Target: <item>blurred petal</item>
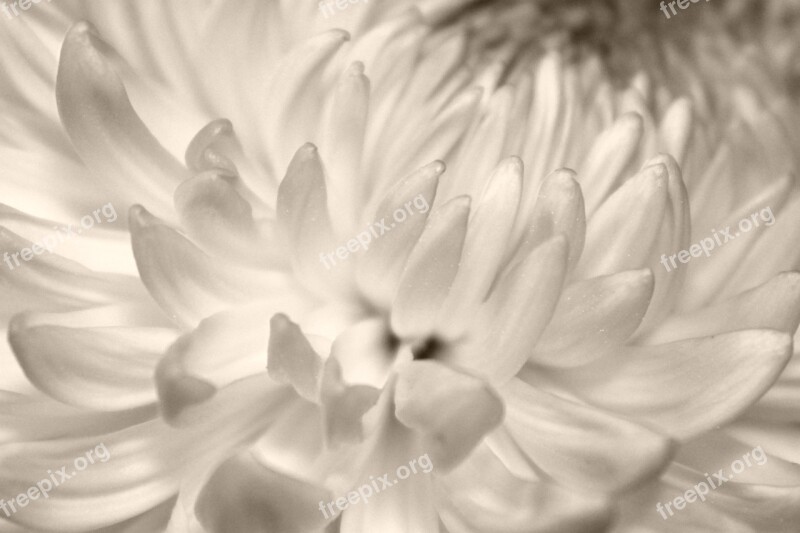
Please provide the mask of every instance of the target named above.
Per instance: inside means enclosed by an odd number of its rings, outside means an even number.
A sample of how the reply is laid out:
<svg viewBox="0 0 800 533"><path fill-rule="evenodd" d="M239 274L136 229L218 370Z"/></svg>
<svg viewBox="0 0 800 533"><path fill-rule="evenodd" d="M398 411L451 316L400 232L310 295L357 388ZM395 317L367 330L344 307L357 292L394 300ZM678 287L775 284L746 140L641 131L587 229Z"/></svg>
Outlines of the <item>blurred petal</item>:
<svg viewBox="0 0 800 533"><path fill-rule="evenodd" d="M399 369L395 397L397 418L405 425L424 434L423 446L432 456L437 468L448 469L462 460L486 434L499 425L503 418L503 405L499 396L489 385L478 378L433 361L415 361Z"/></svg>

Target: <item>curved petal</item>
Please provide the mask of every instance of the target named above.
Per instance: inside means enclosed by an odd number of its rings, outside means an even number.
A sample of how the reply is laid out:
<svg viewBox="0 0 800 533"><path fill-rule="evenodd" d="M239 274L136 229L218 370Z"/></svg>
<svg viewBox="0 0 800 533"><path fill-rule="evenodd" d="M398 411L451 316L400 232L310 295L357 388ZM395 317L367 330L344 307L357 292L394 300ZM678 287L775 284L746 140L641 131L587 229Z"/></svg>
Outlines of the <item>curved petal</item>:
<svg viewBox="0 0 800 533"><path fill-rule="evenodd" d="M394 299L408 258L424 229L430 213L430 209L417 213L403 223L371 242L369 247L359 259L357 269L357 283L366 296L377 305L388 308ZM375 212L374 221L379 222L388 221L394 212L419 198L429 207L433 205L440 176L445 170L445 165L440 161L434 161L417 170L398 182L384 197Z"/></svg>
<svg viewBox="0 0 800 533"><path fill-rule="evenodd" d="M593 404L631 417L683 440L731 420L752 404L775 382L791 356L791 336L772 330L745 330L704 338L691 339L655 346L631 346L579 369L546 371L549 377Z"/></svg>
<svg viewBox="0 0 800 533"><path fill-rule="evenodd" d="M4 264L0 269L0 282L5 288L4 298L0 302L0 313L9 316L18 312L36 310L58 311L76 309L122 301L142 302L148 298L136 278L117 274L96 273L74 262L53 254L34 255L35 245L0 226L0 248L4 253ZM18 260L25 257L26 251L32 259L26 262Z"/></svg>
<svg viewBox="0 0 800 533"><path fill-rule="evenodd" d="M437 468L448 469L459 463L484 437L502 422L504 411L502 401L496 392L481 379L433 361L414 361L398 369L395 397L397 417L404 425L423 433L423 446L432 456Z"/></svg>
<svg viewBox="0 0 800 533"><path fill-rule="evenodd" d="M356 177L365 176L360 172L366 125L369 111L370 81L364 74L364 64L357 61L344 71L333 91L327 123L324 128L324 139L321 145L323 156L328 165L330 200L333 225L341 235L351 233L355 228L362 199L366 191L366 184Z"/></svg>
<svg viewBox="0 0 800 533"><path fill-rule="evenodd" d="M322 502L326 503L333 499L329 491L305 481L275 470L257 461L250 452L244 452L223 462L212 475L201 491L195 507L200 522L209 533L269 533L279 531L283 533L306 533L322 529L331 519L316 511Z"/></svg>
<svg viewBox="0 0 800 533"><path fill-rule="evenodd" d="M175 191L175 205L182 225L191 239L212 254L222 257L230 256L240 262L268 267L280 264L280 251L279 244L275 238L270 239L261 234L261 229L254 218L251 205L240 193L236 185L240 181L239 177L217 169L203 171L194 177L183 182Z"/></svg>
<svg viewBox="0 0 800 533"><path fill-rule="evenodd" d="M568 252L565 238L559 235L542 244L523 260L512 267L506 276L497 283L488 299L479 310L476 322L484 331L480 337L466 338L463 345L455 345L452 350L443 356L443 360L453 365L463 367L486 377L493 383L504 383L519 371L531 355L533 347L553 315L565 277Z"/></svg>
<svg viewBox="0 0 800 533"><path fill-rule="evenodd" d="M438 531L438 519L433 501L432 482L425 472L417 472L406 479L391 479L392 474L424 450L418 432L408 429L395 418L395 382L391 382L382 390L382 395L372 413L375 424L370 435L357 449L360 453L354 463L345 459L340 464L341 472L330 477L330 483L341 488L340 494L347 490L355 489L358 484L368 485L374 483L375 490L371 501L350 506L343 513L340 529L341 533L355 533L378 530L394 533L405 533L411 531L422 533L434 533ZM378 477L388 480L389 488L382 482L378 484ZM439 466L430 462L433 469Z"/></svg>
<svg viewBox="0 0 800 533"><path fill-rule="evenodd" d="M573 275L578 279L610 274L623 270L643 268L650 265L652 252L662 227L665 213L669 203L668 190L668 173L665 165L660 164L644 168L637 174L626 182L605 201L588 221L584 251Z"/></svg>
<svg viewBox="0 0 800 533"><path fill-rule="evenodd" d="M522 186L522 162L513 156L501 162L493 173L471 212L459 267L437 321L441 324L438 329L441 334L448 337L459 337L468 329L474 308L485 300L500 269L507 250L511 231L516 217Z"/></svg>
<svg viewBox="0 0 800 533"><path fill-rule="evenodd" d="M288 161L297 146L309 141L319 143L320 139L316 139L318 128L318 119L321 109L317 91L322 71L339 49L350 37L347 32L340 30L330 30L306 41L283 57L272 73L267 92L264 98L266 123L272 125L267 130L266 144L277 169L285 168ZM278 126L292 124L291 128L286 129Z"/></svg>
<svg viewBox="0 0 800 533"><path fill-rule="evenodd" d="M124 210L137 201L143 201L162 216L171 216L171 198L173 189L188 176L188 171L160 145L139 118L129 102L124 86L109 59L116 54L98 35L95 29L87 23L81 22L74 25L67 34L62 48L57 81L57 98L60 116L77 151L100 179L109 181L115 191L124 191L118 206ZM105 118L115 117L114 121Z"/></svg>
<svg viewBox="0 0 800 533"><path fill-rule="evenodd" d="M251 306L244 306L218 313L201 321L197 328L183 335L172 345L158 364L154 375L162 413L169 421L180 415L182 410L209 398L215 387L220 388L237 380L263 372L265 362L267 358L270 332L269 327L270 320L278 309L279 305L260 304Z"/></svg>
<svg viewBox="0 0 800 533"><path fill-rule="evenodd" d="M577 531L584 533L599 533L607 530L612 516L610 506L604 498L565 489L555 484L539 480L533 481L524 481L512 476L486 446L480 445L470 457L455 470L441 477L437 487L437 503L443 523L453 532L474 533L565 533Z"/></svg>
<svg viewBox="0 0 800 533"><path fill-rule="evenodd" d="M193 326L202 319L236 304L245 304L257 299L260 294L265 298L273 298L285 293L292 286L285 275L270 271L264 273L248 270L220 259L212 260L184 237L151 215L143 207L135 206L130 211L131 236L134 253L142 280L154 298L171 317L184 326Z"/></svg>
<svg viewBox="0 0 800 533"><path fill-rule="evenodd" d="M137 409L121 412L101 412L70 406L43 395L22 394L0 390L0 443L36 441L43 441L75 436L98 435L139 424L151 419L154 414L151 407Z"/></svg>
<svg viewBox="0 0 800 533"><path fill-rule="evenodd" d="M598 208L606 199L622 182L623 176L638 155L644 130L642 117L635 113L627 113L620 116L615 123L598 136L578 172L578 176L586 183L585 199L587 216L592 216Z"/></svg>
<svg viewBox="0 0 800 533"><path fill-rule="evenodd" d="M155 391L152 385L152 375L159 357L177 335L177 331L168 329L123 327L109 328L73 328L50 325L37 325L24 315L19 315L10 322L9 339L20 364L28 377L38 388L55 398L69 404L101 411L130 409L155 402Z"/></svg>
<svg viewBox="0 0 800 533"><path fill-rule="evenodd" d="M593 407L579 404L543 392L515 378L499 390L506 405L505 426L529 457L545 473L558 482L583 490L622 491L656 475L672 457L673 444L668 437Z"/></svg>
<svg viewBox="0 0 800 533"><path fill-rule="evenodd" d="M742 329L769 328L793 334L800 323L800 272L785 272L778 275L763 284L724 301L698 310L674 315L664 321L642 340L650 344L663 343L681 339L725 333Z"/></svg>
<svg viewBox="0 0 800 533"><path fill-rule="evenodd" d="M270 333L268 351L268 362L267 366L270 377L277 382L292 386L299 395L310 402L318 404L323 376L323 360L316 352L298 326L292 322L285 315L277 314L270 320Z"/></svg>
<svg viewBox="0 0 800 533"><path fill-rule="evenodd" d="M433 331L438 313L447 296L458 269L467 228L467 222L470 210L470 201L468 197L456 197L433 212L419 240L410 255L400 282L400 289L392 308L391 324L394 332L401 338L422 338Z"/></svg>
<svg viewBox="0 0 800 533"><path fill-rule="evenodd" d="M552 319L536 345L531 358L532 362L549 366L566 367L579 366L590 362L618 348L636 331L650 303L654 284L652 272L648 269L631 271L575 282L564 289Z"/></svg>
<svg viewBox="0 0 800 533"><path fill-rule="evenodd" d="M567 169L560 169L554 171L545 178L537 194L537 199L530 214L524 222L526 226L520 247L512 253L517 257L524 257L542 243L559 234L564 234L569 245L569 257L568 264L570 270L577 264L583 250L586 231L586 218L581 187L577 182L575 173Z"/></svg>

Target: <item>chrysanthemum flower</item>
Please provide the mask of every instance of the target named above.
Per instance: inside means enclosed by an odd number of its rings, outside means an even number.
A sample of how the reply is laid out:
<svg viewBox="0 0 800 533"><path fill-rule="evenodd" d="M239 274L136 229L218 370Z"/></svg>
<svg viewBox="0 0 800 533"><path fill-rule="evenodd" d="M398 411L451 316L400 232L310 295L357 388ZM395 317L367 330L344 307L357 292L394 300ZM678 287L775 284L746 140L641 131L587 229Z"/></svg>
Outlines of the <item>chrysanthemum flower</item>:
<svg viewBox="0 0 800 533"><path fill-rule="evenodd" d="M10 348L24 375L4 362L0 498L13 498L101 442L111 454L0 522L0 530L71 531L280 532L648 531L707 528L714 521L742 531L788 531L797 520L797 365L791 341L800 320L799 256L789 245L800 230L794 173L800 135L786 54L766 54L755 37L740 45L715 18L717 7L699 4L665 26L656 7L621 9L612 2L380 2L364 0L325 18L314 3L137 2L41 4L4 24L2 84L4 90L2 252L16 252L109 203L129 217L99 225L1 274ZM654 504L691 484L694 475L758 443L769 453L771 469L721 488L709 502L663 522ZM670 269L662 260L767 207L773 222ZM366 504L324 505L426 453L434 471L399 481Z"/></svg>

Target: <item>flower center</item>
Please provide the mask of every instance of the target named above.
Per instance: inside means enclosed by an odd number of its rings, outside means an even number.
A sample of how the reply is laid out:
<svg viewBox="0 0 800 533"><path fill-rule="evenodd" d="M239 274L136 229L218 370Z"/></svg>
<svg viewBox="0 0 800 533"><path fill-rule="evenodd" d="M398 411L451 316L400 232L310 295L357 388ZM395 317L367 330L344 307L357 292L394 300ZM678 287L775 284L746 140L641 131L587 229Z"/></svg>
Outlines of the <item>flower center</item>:
<svg viewBox="0 0 800 533"><path fill-rule="evenodd" d="M445 346L444 342L436 337L430 337L423 340L411 347L411 350L414 360L423 360L434 359L438 353L442 351Z"/></svg>

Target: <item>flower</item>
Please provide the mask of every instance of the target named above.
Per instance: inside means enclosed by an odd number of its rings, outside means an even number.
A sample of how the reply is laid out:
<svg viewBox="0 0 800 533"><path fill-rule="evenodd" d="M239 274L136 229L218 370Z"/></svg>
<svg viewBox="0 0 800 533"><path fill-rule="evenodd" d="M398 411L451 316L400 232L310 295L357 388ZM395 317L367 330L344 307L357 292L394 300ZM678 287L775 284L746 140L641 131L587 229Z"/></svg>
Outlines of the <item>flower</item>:
<svg viewBox="0 0 800 533"><path fill-rule="evenodd" d="M720 488L719 499L674 518L690 527L720 519L732 527L781 528L794 518L798 486L788 439L797 383L791 340L800 319L797 261L779 248L798 228L793 172L798 138L785 54L762 61L756 39L738 47L710 7L685 26L657 26L642 7L626 12L612 1L480 3L442 0L388 5L365 1L327 19L310 7L271 2L198 6L124 2L113 6L64 2L24 14L4 37L32 61L7 75L9 123L20 128L20 138L4 137L11 207L3 208L2 250L14 252L42 239L54 224L79 219L106 202L129 213L127 224L86 234L3 274L10 347L26 377L39 391L5 392L1 411L8 428L0 455L0 488L9 495L26 493L50 469L66 465L101 441L111 455L7 520L47 532L107 528L180 531L579 531L660 527L655 500L756 438L779 470L783 488L770 490L762 480ZM689 263L658 264L720 228L769 206L772 223ZM423 454L431 455L433 475L413 475L369 503L323 505ZM748 498L764 503L769 513L740 507ZM709 459L706 448L718 445L727 452Z"/></svg>

